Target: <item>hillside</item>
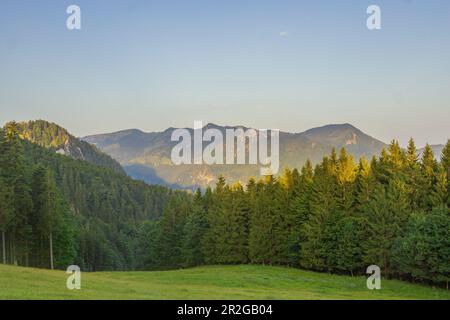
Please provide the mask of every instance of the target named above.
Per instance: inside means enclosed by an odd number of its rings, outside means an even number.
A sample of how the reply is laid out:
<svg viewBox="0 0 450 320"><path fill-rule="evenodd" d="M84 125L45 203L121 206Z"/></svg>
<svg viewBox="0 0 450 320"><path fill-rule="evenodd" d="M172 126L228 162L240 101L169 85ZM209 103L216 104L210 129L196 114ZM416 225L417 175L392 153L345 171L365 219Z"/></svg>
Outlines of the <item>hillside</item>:
<svg viewBox="0 0 450 320"><path fill-rule="evenodd" d="M171 151L176 142L171 142L171 133L176 128L169 128L165 131L146 133L135 129L106 134L88 136L81 139L96 146L101 150L120 162L128 174L136 179L145 181L149 183L168 185L174 187L192 187L213 185L219 175L223 175L228 181L238 181L245 182L251 177L257 177L259 173L259 165L231 166L186 165L172 166L170 157ZM327 125L299 133L280 132L280 167L300 168L309 158L314 164L317 163L334 148L346 147L356 160L363 155L368 158L378 154L386 144L366 134L349 124ZM225 133L225 129L248 128L241 126L221 126L214 124L207 124L204 129L213 128ZM193 129L188 129L192 135Z"/></svg>
<svg viewBox="0 0 450 320"><path fill-rule="evenodd" d="M36 144L49 149L57 153L65 155L78 160L83 160L98 166L105 167L113 170L118 173L126 174L119 163L108 155L102 152L92 145L73 136L65 129L56 124L41 120L33 121L23 122L19 123L20 135L22 138Z"/></svg>
<svg viewBox="0 0 450 320"><path fill-rule="evenodd" d="M63 271L53 271L0 265L0 299L192 299L287 299L450 299L450 291L407 283L395 280L382 280L382 290L367 290L366 285L366 278L331 275L286 268L244 265L238 266L214 266L172 271L154 272L115 272L81 273L81 290L66 290L67 274Z"/></svg>
<svg viewBox="0 0 450 320"><path fill-rule="evenodd" d="M25 265L49 268L48 253L44 250L47 237L41 233L39 225L43 211L38 211L41 202L39 197L48 194L53 207L58 209L52 213L52 227L54 231L54 261L56 267L64 266L68 263L75 263L87 270L128 270L136 268L139 263L139 258L136 254L137 239L143 222L159 219L168 203L172 198L190 200L186 193L176 192L161 186L151 186L105 167L74 159L68 156L56 153L52 149L19 138L17 124L11 123L8 130L17 132L7 143L3 130L0 129L0 201L0 226L6 229L6 263ZM49 187L41 187L39 181L49 181ZM50 139L44 141L50 145ZM18 198L14 202L9 199Z"/></svg>

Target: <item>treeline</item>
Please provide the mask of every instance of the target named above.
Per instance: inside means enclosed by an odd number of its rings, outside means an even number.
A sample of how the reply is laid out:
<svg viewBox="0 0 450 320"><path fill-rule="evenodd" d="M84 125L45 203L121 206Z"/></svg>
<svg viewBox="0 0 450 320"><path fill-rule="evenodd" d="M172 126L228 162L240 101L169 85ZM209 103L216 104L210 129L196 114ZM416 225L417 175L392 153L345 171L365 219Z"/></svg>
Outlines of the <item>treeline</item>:
<svg viewBox="0 0 450 320"><path fill-rule="evenodd" d="M86 162L69 158L23 140L19 136L21 129L17 123L10 122L0 132L0 214L1 250L0 263L49 268L65 268L71 264L76 264L86 271L109 270L130 270L136 268L138 231L143 221L159 219L170 198L178 198L190 201L187 194L156 186L149 186L106 168L99 167Z"/></svg>
<svg viewBox="0 0 450 320"><path fill-rule="evenodd" d="M160 220L147 222L142 226L139 237L140 259L138 266L142 269L162 269L194 266L206 264L243 264L248 263L290 266L325 272L356 274L364 274L367 266L374 264L382 268L382 277L428 282L447 286L450 279L450 217L449 213L450 197L450 140L446 145L440 160L436 162L431 148L427 145L419 160L413 139L405 152L395 140L378 158L374 158L369 162L362 158L357 165L344 148L338 154L334 151L314 168L309 160L301 170L286 170L279 178L269 177L263 181L250 180L244 188L241 184L227 185L224 179L220 178L214 190L208 189L203 193L197 191L191 204L171 199Z"/></svg>

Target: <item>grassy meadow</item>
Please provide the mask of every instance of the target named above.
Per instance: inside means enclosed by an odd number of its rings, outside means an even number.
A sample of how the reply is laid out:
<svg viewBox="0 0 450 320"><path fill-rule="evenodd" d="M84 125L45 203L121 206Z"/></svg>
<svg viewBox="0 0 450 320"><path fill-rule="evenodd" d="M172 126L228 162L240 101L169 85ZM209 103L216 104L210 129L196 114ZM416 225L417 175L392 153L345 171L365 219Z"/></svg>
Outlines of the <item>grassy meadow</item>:
<svg viewBox="0 0 450 320"><path fill-rule="evenodd" d="M280 267L243 265L235 266L212 266L170 271L146 272L111 272L81 273L81 290L67 290L66 285L67 274L63 271L55 271L0 265L0 299L243 299L403 299L450 299L450 291L396 280L382 280L382 290L367 290L365 278L333 275Z"/></svg>

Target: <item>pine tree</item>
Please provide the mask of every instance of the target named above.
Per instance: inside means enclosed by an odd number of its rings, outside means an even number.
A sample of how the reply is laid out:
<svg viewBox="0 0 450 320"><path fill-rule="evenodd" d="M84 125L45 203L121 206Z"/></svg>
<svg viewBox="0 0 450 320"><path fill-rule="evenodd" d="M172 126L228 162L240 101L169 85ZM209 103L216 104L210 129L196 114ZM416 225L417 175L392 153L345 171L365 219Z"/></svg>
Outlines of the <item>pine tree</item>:
<svg viewBox="0 0 450 320"><path fill-rule="evenodd" d="M433 188L434 189L430 197L430 201L433 208L438 207L446 206L449 200L448 187L449 183L447 179L447 170L441 162L438 166L435 177L435 182Z"/></svg>
<svg viewBox="0 0 450 320"><path fill-rule="evenodd" d="M10 255L9 259L12 264L18 264L18 259L22 254L27 255L26 243L30 233L30 227L28 223L28 218L31 212L32 204L26 171L24 163L24 150L19 137L19 131L17 122L10 122L5 125L3 136L1 140L1 148L2 154L0 158L2 170L2 177L4 182L12 192L11 206L12 212L9 221L9 249Z"/></svg>
<svg viewBox="0 0 450 320"><path fill-rule="evenodd" d="M349 272L353 276L356 271L363 269L364 266L363 261L363 251L362 244L364 239L363 230L363 220L359 217L344 217L337 225L337 232L338 236L335 254L337 258L336 261L336 269Z"/></svg>
<svg viewBox="0 0 450 320"><path fill-rule="evenodd" d="M62 206L60 196L58 192L54 178L51 171L39 165L33 172L33 197L35 225L36 229L41 235L49 240L49 246L50 268L54 270L53 235L62 222Z"/></svg>
<svg viewBox="0 0 450 320"><path fill-rule="evenodd" d="M160 221L160 232L157 247L158 261L159 259L158 268L170 268L181 267L183 264L183 247L184 229L191 205L184 198L175 197L171 198L165 209L162 217Z"/></svg>
<svg viewBox="0 0 450 320"><path fill-rule="evenodd" d="M249 255L251 263L258 263L271 265L277 262L277 242L275 233L277 229L275 218L278 211L278 204L273 201L276 199L277 192L275 192L279 187L277 180L272 176L267 176L265 182L259 181L256 186L256 199L255 208L252 212L250 219L249 250Z"/></svg>
<svg viewBox="0 0 450 320"><path fill-rule="evenodd" d="M450 206L450 139L449 139L446 144L442 152L441 157L441 165L443 170L446 171L447 175L447 204L449 208Z"/></svg>
<svg viewBox="0 0 450 320"><path fill-rule="evenodd" d="M320 165L316 166L313 183L311 189L310 214L308 219L302 226L301 258L300 263L303 267L321 271L327 269L326 260L327 256L326 245L323 240L325 235L324 231L327 224L334 216L338 210L337 191L338 189L335 175L336 171L336 164L337 160L329 160L326 156Z"/></svg>
<svg viewBox="0 0 450 320"><path fill-rule="evenodd" d="M137 242L137 268L141 270L152 270L157 269L162 265L164 265L164 263L160 261L161 257L160 258L158 249L159 245L159 242L161 238L161 230L160 221L147 221L142 224L139 230Z"/></svg>
<svg viewBox="0 0 450 320"><path fill-rule="evenodd" d="M192 205L191 210L188 215L186 223L184 227L184 235L182 252L184 259L184 264L187 266L194 266L203 264L205 260L203 254L201 244L208 228L208 224L205 206L200 189L198 189L195 194Z"/></svg>
<svg viewBox="0 0 450 320"><path fill-rule="evenodd" d="M419 205L420 209L425 210L430 212L433 207L433 200L436 196L434 187L436 180L437 162L434 158L433 152L429 144L426 144L422 156L421 160L420 173L420 187L419 192L420 196Z"/></svg>
<svg viewBox="0 0 450 320"><path fill-rule="evenodd" d="M293 214L293 226L288 239L289 257L290 265L299 266L300 258L302 235L301 231L303 223L309 219L310 209L309 202L310 204L311 190L313 179L313 168L310 160L307 160L301 171L300 175L296 169L294 169L292 174L293 178L293 189L290 204L290 209Z"/></svg>
<svg viewBox="0 0 450 320"><path fill-rule="evenodd" d="M247 263L249 254L248 253L249 222L250 211L248 196L244 191L241 183L237 183L231 187L231 207L228 212L229 216L229 222L228 226L229 230L228 246L230 251L230 257L228 260L232 263Z"/></svg>
<svg viewBox="0 0 450 320"><path fill-rule="evenodd" d="M415 167L418 165L419 159L417 149L413 138L410 138L409 142L408 143L406 154L406 162L409 167Z"/></svg>
<svg viewBox="0 0 450 320"><path fill-rule="evenodd" d="M347 154L345 148L342 148L339 156L336 174L337 181L338 187L338 198L340 209L349 215L350 215L353 207L354 197L353 199L355 185L354 183L356 178L357 168L354 163L351 155Z"/></svg>
<svg viewBox="0 0 450 320"><path fill-rule="evenodd" d="M400 179L390 181L389 186L378 185L371 198L364 209L365 237L366 241L364 242L365 262L369 264L375 264L384 269L384 273L388 276L390 274L391 256L391 251L395 238L402 234L402 227L406 222L410 214L410 209L409 200L407 196L407 190L404 184Z"/></svg>
<svg viewBox="0 0 450 320"><path fill-rule="evenodd" d="M12 191L6 184L4 184L3 180L0 175L0 227L2 246L2 260L4 265L7 262L6 257L6 233L8 229L11 222L13 212L12 199L13 198Z"/></svg>
<svg viewBox="0 0 450 320"><path fill-rule="evenodd" d="M408 143L406 154L406 160L407 166L406 171L406 175L412 206L413 210L419 210L421 200L420 199L421 195L420 191L421 185L421 176L419 159L417 149L414 140L411 138Z"/></svg>
<svg viewBox="0 0 450 320"><path fill-rule="evenodd" d="M375 183L375 179L372 168L376 166L376 160L369 164L367 160L363 157L361 157L359 163L355 180L355 210L362 213L362 208L367 204L374 189Z"/></svg>
<svg viewBox="0 0 450 320"><path fill-rule="evenodd" d="M394 266L399 273L409 276L417 280L427 280L436 283L443 283L447 288L450 281L450 266L448 262L450 259L450 252L448 249L450 246L450 221L447 208L435 208L430 214L418 214L411 216L405 228L405 234L397 238L393 250L393 262Z"/></svg>
<svg viewBox="0 0 450 320"><path fill-rule="evenodd" d="M406 164L407 160L405 153L401 147L400 146L398 141L394 140L393 140L389 146L388 149L389 153L388 160L391 163L392 167L396 169L396 170L400 170L404 168Z"/></svg>
<svg viewBox="0 0 450 320"><path fill-rule="evenodd" d="M202 243L202 250L206 263L212 264L219 263L224 260L223 255L223 251L219 249L225 242L226 234L223 233L226 231L226 203L229 189L223 176L219 176L219 177L214 190L209 196L209 205L207 211L207 223L209 227L205 234Z"/></svg>
<svg viewBox="0 0 450 320"><path fill-rule="evenodd" d="M220 178L213 193L213 203L208 212L208 223L210 227L206 235L206 240L211 248L213 248L214 252L210 252L210 256L215 263L224 264L229 264L246 263L248 258L248 221L249 209L244 196L244 192L241 185L237 184L230 187L226 185L224 180Z"/></svg>

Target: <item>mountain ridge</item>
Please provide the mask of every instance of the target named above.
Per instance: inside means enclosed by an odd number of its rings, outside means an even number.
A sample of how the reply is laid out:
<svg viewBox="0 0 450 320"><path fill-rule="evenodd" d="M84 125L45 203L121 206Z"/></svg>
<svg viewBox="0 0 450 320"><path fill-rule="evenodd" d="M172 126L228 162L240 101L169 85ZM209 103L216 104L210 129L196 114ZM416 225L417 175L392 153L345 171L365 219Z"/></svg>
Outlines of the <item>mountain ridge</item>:
<svg viewBox="0 0 450 320"><path fill-rule="evenodd" d="M119 162L114 159L91 144L87 142L77 138L69 133L66 129L54 123L43 120L31 120L29 121L25 121L17 122L20 137L25 140L51 150L59 154L65 155L74 159L86 161L92 164L110 169L117 173L126 174Z"/></svg>
<svg viewBox="0 0 450 320"><path fill-rule="evenodd" d="M121 130L117 132L86 136L81 139L94 145L118 161L133 178L151 183L160 183L162 179L169 185L176 185L184 187L207 186L215 183L217 176L223 175L230 181L239 181L244 182L249 178L259 175L257 165L230 165L189 165L173 166L170 159L171 149L177 143L171 141L171 132L177 128L171 127L163 131L157 132L145 132L138 129ZM350 153L356 158L363 156L369 158L380 153L387 144L366 134L362 131L349 123L343 124L332 124L314 128L301 132L290 132L280 131L280 167L300 168L309 159L314 163L318 162L334 148L346 147ZM221 126L214 123L208 123L201 129L215 128L225 133L226 129L234 129L241 128L245 130L252 128L243 125L229 126ZM192 136L193 128L179 128L189 130Z"/></svg>

